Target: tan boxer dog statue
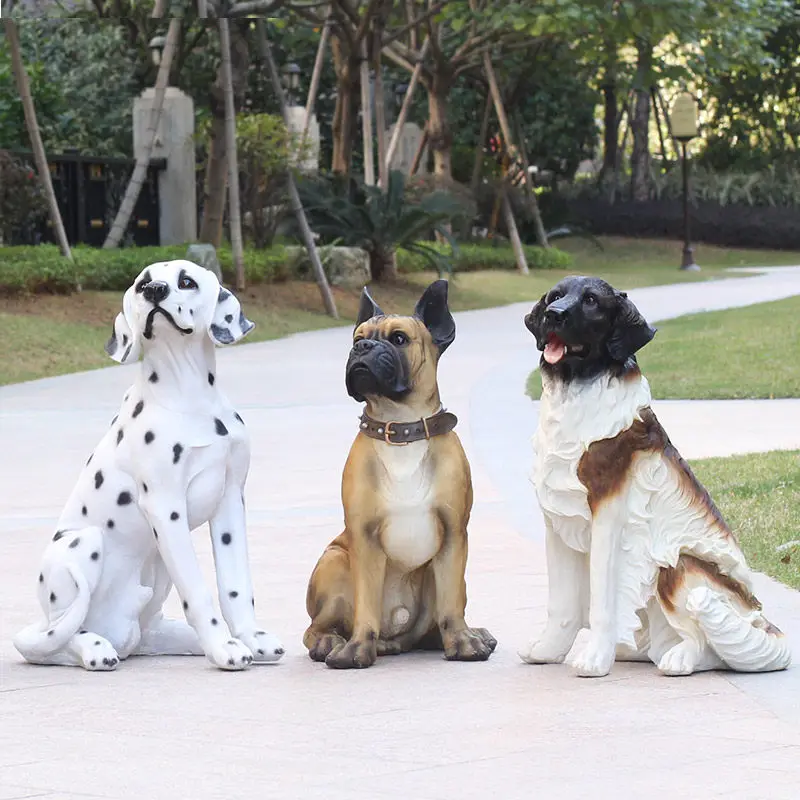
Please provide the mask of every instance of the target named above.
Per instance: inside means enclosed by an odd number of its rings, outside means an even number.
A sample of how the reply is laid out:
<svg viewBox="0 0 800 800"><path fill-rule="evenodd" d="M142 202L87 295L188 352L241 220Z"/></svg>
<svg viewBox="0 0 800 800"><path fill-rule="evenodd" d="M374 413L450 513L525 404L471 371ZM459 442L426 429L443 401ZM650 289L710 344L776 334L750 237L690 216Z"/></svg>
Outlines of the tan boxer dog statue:
<svg viewBox="0 0 800 800"><path fill-rule="evenodd" d="M364 289L346 371L347 393L367 406L344 469L342 484L345 530L327 547L313 571L307 591L307 609L312 621L303 638L312 659L340 669L369 667L378 657L418 649L443 649L447 660L487 660L497 642L485 629L469 627L465 621L466 592L467 528L473 498L469 463L454 429L457 418L442 408L437 382L437 360L455 338L455 323L447 305L447 282L439 279L423 293L412 316L385 315Z"/></svg>

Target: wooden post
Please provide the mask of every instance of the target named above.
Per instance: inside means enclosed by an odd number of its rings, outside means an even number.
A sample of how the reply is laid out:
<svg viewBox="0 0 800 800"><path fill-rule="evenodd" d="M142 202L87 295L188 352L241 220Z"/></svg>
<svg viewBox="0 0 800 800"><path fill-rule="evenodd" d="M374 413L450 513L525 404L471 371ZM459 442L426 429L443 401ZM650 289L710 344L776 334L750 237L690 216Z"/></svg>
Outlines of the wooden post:
<svg viewBox="0 0 800 800"><path fill-rule="evenodd" d="M407 119L414 93L419 80L423 67L423 62L428 50L431 40L427 37L419 54L419 60L414 69L396 122L395 127L386 152L385 158L387 173L399 143L402 128Z"/></svg>
<svg viewBox="0 0 800 800"><path fill-rule="evenodd" d="M207 0L197 0L197 11L199 19L204 19L208 17L207 6Z"/></svg>
<svg viewBox="0 0 800 800"><path fill-rule="evenodd" d="M423 133L421 138L410 169L410 176L413 176L419 170L424 152L428 142L429 136L427 123L423 130Z"/></svg>
<svg viewBox="0 0 800 800"><path fill-rule="evenodd" d="M326 312L335 319L339 318L334 298L327 280L302 204L300 200L292 169L290 165L287 169L287 176L290 204L297 220L306 249L312 264L312 268L322 297ZM267 67L275 95L278 100L281 114L287 129L289 122L287 109L279 74L273 58L266 32L266 27L263 19L258 19L256 25L260 54Z"/></svg>
<svg viewBox="0 0 800 800"><path fill-rule="evenodd" d="M236 142L236 121L231 63L231 55L229 22L226 17L219 17L218 22L220 37L221 58L225 112L225 140L228 171L229 211L229 224L232 253L236 277L236 289L240 291L245 288L245 275L240 203L238 160Z"/></svg>
<svg viewBox="0 0 800 800"><path fill-rule="evenodd" d="M39 178L47 200L50 217L57 243L63 256L72 261L73 257L63 224L55 195L30 89L28 77L22 58L17 27L14 21L8 18L3 21L6 38L8 42L17 88L22 102L26 125Z"/></svg>
<svg viewBox="0 0 800 800"><path fill-rule="evenodd" d="M326 20L323 27L320 41L317 52L308 94L305 112L305 117L299 151L301 158L303 157L312 113L313 114L321 76L322 69L324 64L324 57L332 23L330 15Z"/></svg>
<svg viewBox="0 0 800 800"><path fill-rule="evenodd" d="M372 112L370 98L369 64L367 57L367 49L366 40L361 41L361 65L360 69L361 85L362 129L363 146L364 180L367 185L375 185L375 180L372 137Z"/></svg>
<svg viewBox="0 0 800 800"><path fill-rule="evenodd" d="M529 208L533 217L537 241L541 247L547 248L550 247L539 209L535 193L531 184L531 178L530 165L520 119L519 114L514 114L515 126L517 135L518 149L523 163L524 173L524 191L528 202Z"/></svg>
<svg viewBox="0 0 800 800"><path fill-rule="evenodd" d="M170 22L156 80L153 104L150 111L150 117L144 138L143 145L136 162L133 174L128 184L123 200L107 237L103 244L103 250L118 247L126 230L146 176L155 140L164 100L171 64L180 32L181 22L180 18L172 18Z"/></svg>
<svg viewBox="0 0 800 800"><path fill-rule="evenodd" d="M380 21L380 14L373 18L373 52L374 92L375 123L377 131L377 145L379 184L384 190L388 182L388 166L386 162L386 127L385 100L381 66L381 56L383 32L383 26Z"/></svg>
<svg viewBox="0 0 800 800"><path fill-rule="evenodd" d="M494 71L488 50L483 54L484 67L498 120L500 124L505 147L507 151L511 148L512 142L511 131ZM503 211L512 245L516 256L519 271L523 274L528 274L528 268L519 234L513 217L513 213L508 198L504 195L503 206ZM507 224L510 218L511 225Z"/></svg>

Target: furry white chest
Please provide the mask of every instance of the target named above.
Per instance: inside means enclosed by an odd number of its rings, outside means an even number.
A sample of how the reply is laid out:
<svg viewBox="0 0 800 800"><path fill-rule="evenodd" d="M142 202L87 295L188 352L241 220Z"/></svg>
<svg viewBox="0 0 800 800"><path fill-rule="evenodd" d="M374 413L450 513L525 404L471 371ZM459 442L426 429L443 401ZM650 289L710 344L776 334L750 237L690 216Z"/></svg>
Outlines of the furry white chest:
<svg viewBox="0 0 800 800"><path fill-rule="evenodd" d="M384 550L391 561L408 570L412 570L424 564L434 556L440 545L440 536L433 503L434 497L432 476L428 458L428 441L419 441L400 447L380 447L378 451L380 461L387 472L388 480L384 482L384 499L386 506L386 520L381 535L381 542Z"/></svg>
<svg viewBox="0 0 800 800"><path fill-rule="evenodd" d="M614 437L631 426L642 408L648 406L651 400L649 385L645 378L620 379L603 374L594 379L563 384L544 378L538 425L533 441L535 453L533 479L539 501L547 521L569 546L583 552L589 552L591 515L587 499L587 489L578 478L577 471L582 456L593 442Z"/></svg>

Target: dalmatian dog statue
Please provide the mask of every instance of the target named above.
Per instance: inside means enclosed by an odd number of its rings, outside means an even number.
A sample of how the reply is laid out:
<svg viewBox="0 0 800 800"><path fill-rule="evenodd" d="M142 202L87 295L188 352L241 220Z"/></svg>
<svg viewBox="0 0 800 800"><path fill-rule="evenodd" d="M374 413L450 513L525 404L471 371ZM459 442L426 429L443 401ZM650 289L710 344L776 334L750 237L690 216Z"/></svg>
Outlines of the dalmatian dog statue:
<svg viewBox="0 0 800 800"><path fill-rule="evenodd" d="M81 666L88 670L111 670L130 655L204 655L221 670L242 670L254 662L275 662L285 653L279 641L256 623L248 558L243 491L250 462L249 439L242 419L218 389L215 367L215 346L235 343L255 327L245 316L236 297L220 285L213 273L186 260L150 264L127 291L106 350L117 363L135 362L143 355L137 379L125 396L120 411L85 466L59 520L56 533L46 549L38 579L38 595L46 620L21 630L13 644L26 660L36 664ZM208 521L210 525L221 615L203 578L190 532ZM188 622L163 617L162 607L174 583Z"/></svg>

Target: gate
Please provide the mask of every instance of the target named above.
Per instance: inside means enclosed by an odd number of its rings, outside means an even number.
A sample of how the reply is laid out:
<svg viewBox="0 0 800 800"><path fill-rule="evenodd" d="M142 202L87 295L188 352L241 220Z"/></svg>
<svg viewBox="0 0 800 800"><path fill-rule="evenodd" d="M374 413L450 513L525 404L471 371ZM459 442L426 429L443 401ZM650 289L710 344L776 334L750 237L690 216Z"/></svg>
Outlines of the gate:
<svg viewBox="0 0 800 800"><path fill-rule="evenodd" d="M135 160L131 159L84 155L69 153L48 156L48 163L55 194L68 240L70 245L83 244L100 247L105 239L120 205L135 165ZM143 246L160 244L159 215L158 172L166 167L166 159L151 159L151 161L122 244ZM48 216L33 230L33 235L20 231L9 244L35 244L41 242L56 242ZM10 151L16 156L32 163L31 152Z"/></svg>

